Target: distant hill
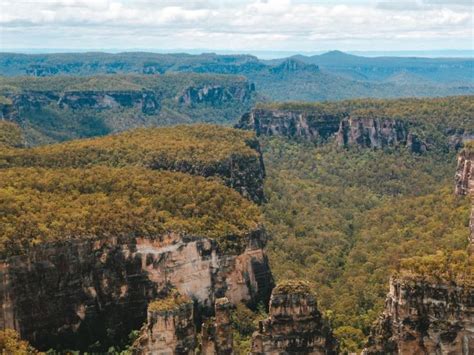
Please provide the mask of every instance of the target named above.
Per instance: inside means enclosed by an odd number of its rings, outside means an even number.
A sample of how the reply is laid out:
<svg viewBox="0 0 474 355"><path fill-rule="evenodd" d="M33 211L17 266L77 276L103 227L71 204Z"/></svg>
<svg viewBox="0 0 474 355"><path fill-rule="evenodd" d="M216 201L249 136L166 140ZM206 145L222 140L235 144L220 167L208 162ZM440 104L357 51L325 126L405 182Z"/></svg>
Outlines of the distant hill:
<svg viewBox="0 0 474 355"><path fill-rule="evenodd" d="M390 98L415 96L426 97L474 94L474 59L464 58L443 58L435 59L425 58L375 57L371 58L353 55L338 51L332 51L321 55L309 56L298 55L291 57L264 61L250 55L220 55L213 53L206 53L198 55L184 54L161 54L141 52L120 53L116 54L95 53L37 54L32 55L9 53L0 53L0 76L37 76L41 77L63 75L86 76L105 74L135 74L152 75L176 72L183 72L242 75L255 84L258 92L271 101L296 100L316 101L367 97Z"/></svg>

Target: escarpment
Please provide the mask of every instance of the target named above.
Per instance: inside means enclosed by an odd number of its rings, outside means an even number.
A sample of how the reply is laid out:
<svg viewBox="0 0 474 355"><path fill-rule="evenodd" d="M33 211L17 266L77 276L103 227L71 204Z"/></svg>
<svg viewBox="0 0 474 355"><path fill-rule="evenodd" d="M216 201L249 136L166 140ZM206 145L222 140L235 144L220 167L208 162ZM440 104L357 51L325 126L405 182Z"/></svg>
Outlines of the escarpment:
<svg viewBox="0 0 474 355"><path fill-rule="evenodd" d="M324 324L321 314L317 307L316 299L308 284L302 281L290 281L278 284L272 292L269 306L269 318L259 323L259 330L252 335L252 354L337 354L337 344L329 327Z"/></svg>
<svg viewBox="0 0 474 355"><path fill-rule="evenodd" d="M236 127L241 129L252 130L262 136L279 136L290 139L307 141L319 144L332 141L336 146L349 148L354 147L377 149L405 149L411 152L420 154L436 150L444 152L458 149L474 135L472 104L472 97L457 97L459 98L426 99L372 100L368 99L318 103L263 103L242 116Z"/></svg>
<svg viewBox="0 0 474 355"><path fill-rule="evenodd" d="M474 251L474 144L471 142L469 142L461 153L458 158L458 162L456 174L456 185L455 190L456 194L461 195L465 195L470 196L472 203L470 221L469 226L470 224L471 232L469 239L469 248L472 254Z"/></svg>
<svg viewBox="0 0 474 355"><path fill-rule="evenodd" d="M224 76L207 74L175 73L162 75L128 75L85 77L0 78L0 118L17 123L23 130L30 146L86 137L100 136L133 128L197 122L214 122L222 123L234 120L248 110L254 102L256 86L241 76Z"/></svg>
<svg viewBox="0 0 474 355"><path fill-rule="evenodd" d="M461 354L466 355L474 353L474 287L453 283L434 283L418 278L403 278L393 277L390 282L390 291L387 296L384 312L375 325L369 338L368 345L364 352L366 354Z"/></svg>
<svg viewBox="0 0 474 355"><path fill-rule="evenodd" d="M218 297L226 297L233 303L243 302L254 304L267 299L272 286L272 278L267 258L263 250L264 240L260 232L255 231L242 239L244 250L240 252L227 251L223 246L236 243L235 237L220 238L218 243L215 239L189 235L166 234L143 238L107 238L49 243L30 248L26 255L10 256L1 263L0 297L4 308L0 316L0 327L17 329L23 338L27 339L40 349L47 349L52 346L59 346L82 349L97 341L104 347L119 343L131 330L140 328L146 317L147 304L160 297L162 290L172 285L183 295L190 297L204 309L210 309Z"/></svg>

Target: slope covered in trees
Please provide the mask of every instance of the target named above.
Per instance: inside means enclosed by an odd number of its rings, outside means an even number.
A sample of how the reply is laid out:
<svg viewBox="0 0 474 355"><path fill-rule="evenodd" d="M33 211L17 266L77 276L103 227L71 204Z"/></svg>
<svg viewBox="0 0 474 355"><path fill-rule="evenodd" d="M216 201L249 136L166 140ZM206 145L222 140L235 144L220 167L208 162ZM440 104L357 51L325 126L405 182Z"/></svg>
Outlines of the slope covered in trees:
<svg viewBox="0 0 474 355"><path fill-rule="evenodd" d="M415 154L404 148L368 149L355 147L347 148L338 147L332 139L325 142L312 143L305 140L260 136L267 173L265 192L268 201L264 208L265 223L272 238L268 247L272 269L277 279L307 278L316 284L319 301L333 325L343 351L360 351L371 326L383 308L389 276L395 272L429 275L440 280L448 279L465 280L472 269L465 252L469 227L470 200L454 195L453 180L456 164L456 151L449 141L456 135L470 137L474 131L473 101L471 97L427 100L411 99L390 101L382 100L362 100L315 104L294 103L261 105L260 108L300 112L314 110L328 115L345 114L355 117L386 117L404 120L428 143L430 149L422 154ZM473 143L465 143L468 149Z"/></svg>

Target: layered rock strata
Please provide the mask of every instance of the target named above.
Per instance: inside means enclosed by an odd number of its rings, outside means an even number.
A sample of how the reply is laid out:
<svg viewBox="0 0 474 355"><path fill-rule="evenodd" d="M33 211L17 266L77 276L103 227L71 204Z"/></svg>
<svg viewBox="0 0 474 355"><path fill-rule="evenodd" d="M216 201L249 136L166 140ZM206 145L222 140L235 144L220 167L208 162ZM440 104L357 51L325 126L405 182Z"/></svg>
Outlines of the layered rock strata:
<svg viewBox="0 0 474 355"><path fill-rule="evenodd" d="M461 153L458 158L458 163L456 175L456 186L455 190L456 194L461 195L466 195L471 197L472 205L471 211L470 222L471 233L469 239L469 249L472 255L474 252L474 150L470 142L469 144Z"/></svg>
<svg viewBox="0 0 474 355"><path fill-rule="evenodd" d="M216 106L225 105L230 101L246 102L251 100L252 94L255 90L255 85L243 81L242 85L237 85L226 87L218 85L191 86L187 88L179 95L177 97L177 102L187 105L192 105L204 103Z"/></svg>
<svg viewBox="0 0 474 355"><path fill-rule="evenodd" d="M186 354L190 355L194 354L196 346L196 333L194 321L194 307L191 299L183 296L176 292L172 292L163 299L151 303L148 308L147 317L147 322L141 330L140 336L133 345L133 354L167 354L171 355L176 354L184 355Z"/></svg>
<svg viewBox="0 0 474 355"><path fill-rule="evenodd" d="M65 242L61 244L37 246L26 255L11 257L0 264L0 297L2 304L0 315L0 328L13 328L40 349L47 349L52 346L62 346L83 350L88 345L100 340L103 346L117 344L118 339L126 338L131 330L140 328L146 318L147 304L158 297L165 287L174 286L181 294L192 298L203 308L212 308L216 298L227 297L231 303L244 302L252 303L267 299L273 284L267 258L262 249L263 243L261 232L249 236L247 249L238 255L227 255L222 253L213 239L169 234L152 240L137 238L126 240L111 239L92 242Z"/></svg>
<svg viewBox="0 0 474 355"><path fill-rule="evenodd" d="M356 146L367 148L376 148L380 149L388 147L407 147L410 151L420 153L427 150L426 145L414 134L410 132L408 126L404 121L385 118L356 118L350 117L343 119L340 123L339 129L336 135L336 139L337 145L345 147Z"/></svg>
<svg viewBox="0 0 474 355"><path fill-rule="evenodd" d="M233 342L231 318L231 310L233 306L227 298L218 298L215 303L215 315L202 325L201 340L201 353L208 355L229 355L233 354Z"/></svg>
<svg viewBox="0 0 474 355"><path fill-rule="evenodd" d="M294 281L278 285L273 291L269 305L269 318L259 323L259 330L252 335L252 354L335 354L337 345L329 328L323 322L322 316L317 307L316 299L307 283L299 281Z"/></svg>
<svg viewBox="0 0 474 355"><path fill-rule="evenodd" d="M363 354L458 354L466 355L474 353L474 288L463 285L441 283L435 284L420 279L392 278L390 282L390 291L387 297L384 312L373 329L366 348Z"/></svg>
<svg viewBox="0 0 474 355"><path fill-rule="evenodd" d="M412 132L405 121L387 118L372 118L353 116L343 112L335 113L329 113L321 110L307 109L264 109L257 108L242 116L235 128L254 130L258 136L281 136L294 139L299 139L318 143L326 141L330 138L335 139L337 146L348 147L356 146L366 148L380 149L388 147L407 147L411 152L421 153L427 150L427 145Z"/></svg>

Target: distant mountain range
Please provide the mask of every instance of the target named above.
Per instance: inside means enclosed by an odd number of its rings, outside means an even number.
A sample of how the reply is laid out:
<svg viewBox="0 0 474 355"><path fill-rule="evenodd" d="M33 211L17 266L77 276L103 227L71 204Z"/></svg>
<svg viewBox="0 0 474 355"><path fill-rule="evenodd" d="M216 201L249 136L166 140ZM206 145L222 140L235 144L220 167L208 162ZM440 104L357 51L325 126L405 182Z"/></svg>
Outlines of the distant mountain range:
<svg viewBox="0 0 474 355"><path fill-rule="evenodd" d="M425 97L429 96L466 95L474 94L474 59L470 58L375 57L362 57L338 51L334 51L312 56L297 55L290 57L263 61L252 55L220 55L213 53L207 53L196 55L181 53L165 54L142 52L119 53L115 54L95 52L86 53L34 54L0 53L0 76L45 76L66 75L85 76L101 74L126 74L130 73L149 74L161 74L173 72L186 72L243 75L256 84L256 89L262 99L286 101L291 100L315 101L367 97L387 98L413 96Z"/></svg>

